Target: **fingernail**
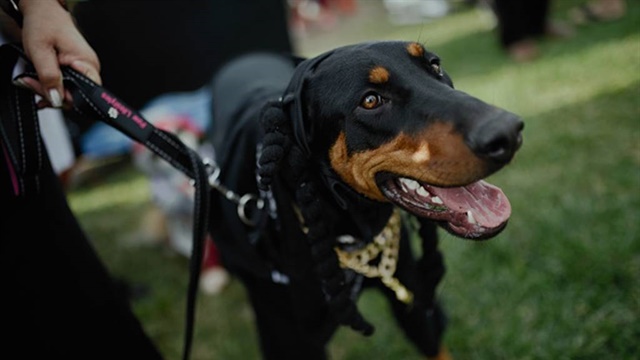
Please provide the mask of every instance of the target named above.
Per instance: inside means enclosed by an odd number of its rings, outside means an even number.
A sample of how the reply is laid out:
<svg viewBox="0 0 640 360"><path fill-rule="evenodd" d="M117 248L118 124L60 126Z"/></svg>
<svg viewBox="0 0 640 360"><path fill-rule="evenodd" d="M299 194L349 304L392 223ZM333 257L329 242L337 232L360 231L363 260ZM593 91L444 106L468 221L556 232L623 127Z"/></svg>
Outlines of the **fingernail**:
<svg viewBox="0 0 640 360"><path fill-rule="evenodd" d="M60 93L56 90L58 89L50 89L48 93L49 95L49 100L51 104L53 107L58 108L62 107L62 99Z"/></svg>
<svg viewBox="0 0 640 360"><path fill-rule="evenodd" d="M30 90L34 90L21 78L17 78L13 80L13 84L16 86L26 89Z"/></svg>

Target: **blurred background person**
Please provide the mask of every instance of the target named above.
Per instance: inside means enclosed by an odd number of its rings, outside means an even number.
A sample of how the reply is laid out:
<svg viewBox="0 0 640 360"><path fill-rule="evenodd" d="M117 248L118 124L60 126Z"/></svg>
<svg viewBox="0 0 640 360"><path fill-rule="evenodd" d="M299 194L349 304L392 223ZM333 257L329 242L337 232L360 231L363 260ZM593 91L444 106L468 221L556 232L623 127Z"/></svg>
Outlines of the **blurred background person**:
<svg viewBox="0 0 640 360"><path fill-rule="evenodd" d="M525 62L533 60L539 56L538 41L546 36L559 37L570 37L573 33L573 29L566 24L548 19L550 0L493 0L492 6L496 14L499 40L502 47L512 59L518 62Z"/></svg>
<svg viewBox="0 0 640 360"><path fill-rule="evenodd" d="M394 24L401 25L416 24L442 17L449 13L451 6L449 0L383 0L384 6L388 13L389 21Z"/></svg>
<svg viewBox="0 0 640 360"><path fill-rule="evenodd" d="M311 31L317 30L324 31L332 30L340 20L342 16L352 16L356 14L358 5L356 0L291 0L286 2L289 9L289 14L288 18L290 31L294 36L301 37L305 36Z"/></svg>

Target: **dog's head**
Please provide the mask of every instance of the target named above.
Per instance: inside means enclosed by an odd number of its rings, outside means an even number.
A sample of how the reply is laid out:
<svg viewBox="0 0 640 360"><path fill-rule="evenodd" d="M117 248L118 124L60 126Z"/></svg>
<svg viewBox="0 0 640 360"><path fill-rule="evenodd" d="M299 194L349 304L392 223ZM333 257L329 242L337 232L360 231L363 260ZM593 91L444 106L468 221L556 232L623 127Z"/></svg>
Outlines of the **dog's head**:
<svg viewBox="0 0 640 360"><path fill-rule="evenodd" d="M292 104L290 109L296 141L300 147L325 164L351 189L368 199L395 204L417 216L437 221L453 234L466 238L481 239L493 236L504 228L511 212L509 201L500 189L481 180L508 164L521 144L523 123L517 116L455 89L438 56L416 43L395 41L366 43L344 47L303 62L296 73L284 101Z"/></svg>

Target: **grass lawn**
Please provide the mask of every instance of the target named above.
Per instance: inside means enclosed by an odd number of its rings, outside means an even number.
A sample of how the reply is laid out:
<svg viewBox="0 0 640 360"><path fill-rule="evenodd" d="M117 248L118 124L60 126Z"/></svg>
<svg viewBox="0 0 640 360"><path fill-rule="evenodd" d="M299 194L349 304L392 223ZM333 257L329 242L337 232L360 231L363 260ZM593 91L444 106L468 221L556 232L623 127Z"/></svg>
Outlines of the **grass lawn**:
<svg viewBox="0 0 640 360"><path fill-rule="evenodd" d="M524 145L512 164L489 180L502 188L512 201L513 215L508 228L496 238L482 243L459 240L442 232L441 244L448 272L438 291L451 317L446 343L456 359L633 359L640 355L640 132L640 1L629 0L627 16L618 22L591 24L577 28L576 36L568 40L543 42L541 59L523 65L512 62L497 47L495 34L488 26L487 18L474 11L461 11L440 20L416 26L390 27L384 34L370 33L373 38L419 40L443 57L443 64L459 89L521 115L525 119ZM109 269L117 276L147 289L148 294L132 304L144 327L168 359L179 359L182 346L187 275L187 260L154 243L139 242L134 239L143 214L150 206L146 179L132 169L116 172L99 185L72 190L69 201ZM221 296L199 296L193 359L259 359L251 312L240 284L234 280ZM360 302L360 309L378 330L368 339L342 328L329 346L333 359L421 359L397 329L382 297L374 292L366 292ZM554 17L563 18L568 7L582 1L564 0L555 2Z"/></svg>

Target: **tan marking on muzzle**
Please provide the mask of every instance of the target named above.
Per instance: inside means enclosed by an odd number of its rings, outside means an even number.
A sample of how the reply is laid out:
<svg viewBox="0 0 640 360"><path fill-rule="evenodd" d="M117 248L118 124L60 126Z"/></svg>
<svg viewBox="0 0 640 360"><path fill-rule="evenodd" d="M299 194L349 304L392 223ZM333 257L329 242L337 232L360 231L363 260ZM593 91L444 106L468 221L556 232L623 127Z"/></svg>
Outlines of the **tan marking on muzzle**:
<svg viewBox="0 0 640 360"><path fill-rule="evenodd" d="M398 176L410 178L429 184L439 186L457 186L466 185L487 175L487 168L481 159L475 156L465 143L463 138L450 124L442 122L435 122L423 131L413 135L401 133L389 142L384 144L378 148L349 154L347 150L346 136L343 131L329 150L329 155L332 168L338 173L342 180L358 192L374 200L386 201L375 181L375 174L382 172L388 172Z"/></svg>
<svg viewBox="0 0 640 360"><path fill-rule="evenodd" d="M424 56L425 49L424 48L421 44L414 42L407 45L407 50L410 55L416 57L420 57Z"/></svg>
<svg viewBox="0 0 640 360"><path fill-rule="evenodd" d="M371 83L378 84L382 84L386 83L389 79L389 74L388 70L381 66L377 66L373 68L372 68L369 73L369 80Z"/></svg>

